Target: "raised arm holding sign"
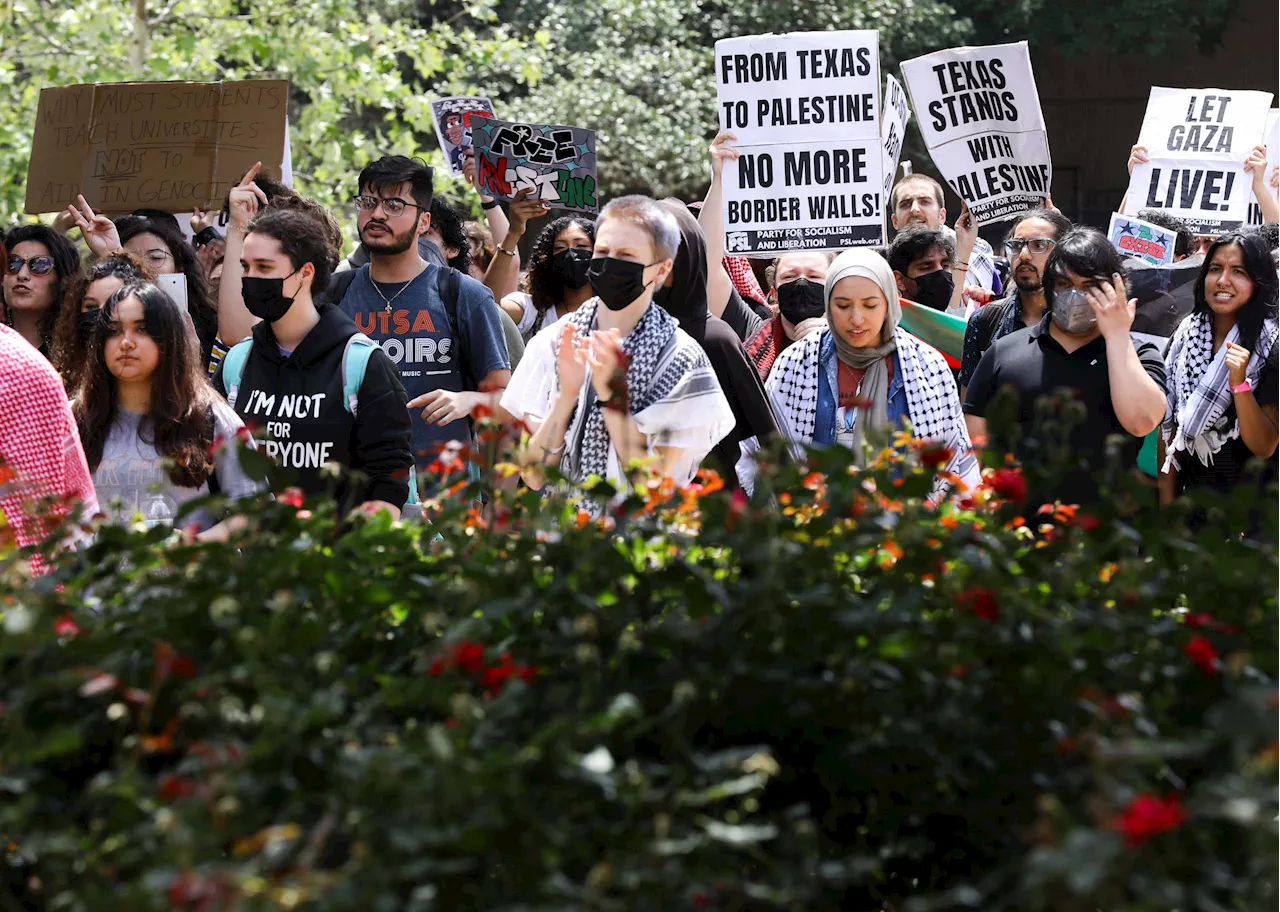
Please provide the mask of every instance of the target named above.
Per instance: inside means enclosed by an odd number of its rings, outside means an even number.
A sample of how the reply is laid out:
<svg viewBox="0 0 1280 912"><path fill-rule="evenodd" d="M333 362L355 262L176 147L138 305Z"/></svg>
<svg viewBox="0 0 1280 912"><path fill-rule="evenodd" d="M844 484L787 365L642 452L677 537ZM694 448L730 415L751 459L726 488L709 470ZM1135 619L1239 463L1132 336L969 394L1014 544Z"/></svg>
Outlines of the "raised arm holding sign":
<svg viewBox="0 0 1280 912"><path fill-rule="evenodd" d="M940 172L965 203L979 225L1002 221L1043 205L1051 191L1052 165L1044 123L1026 41L1013 44L945 50L904 62L901 68L923 137Z"/></svg>

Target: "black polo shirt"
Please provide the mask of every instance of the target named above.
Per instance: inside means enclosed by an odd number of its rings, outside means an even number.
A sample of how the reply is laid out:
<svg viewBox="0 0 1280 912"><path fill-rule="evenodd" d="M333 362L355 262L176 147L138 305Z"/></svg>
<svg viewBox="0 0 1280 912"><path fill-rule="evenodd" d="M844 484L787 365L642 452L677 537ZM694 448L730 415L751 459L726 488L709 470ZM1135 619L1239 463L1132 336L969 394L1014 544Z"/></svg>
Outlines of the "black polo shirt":
<svg viewBox="0 0 1280 912"><path fill-rule="evenodd" d="M1024 466L1032 496L1042 503L1054 500L1082 503L1097 501L1101 472L1107 465L1108 437L1119 435L1119 467L1134 467L1142 441L1127 432L1116 417L1111 398L1105 339L1099 337L1069 353L1050 334L1048 313L1040 323L998 339L983 356L967 388L964 412L988 419L991 446L1014 454ZM1141 365L1162 390L1165 386L1165 364L1155 345L1134 341ZM1049 473L1040 468L1058 465L1067 468ZM1008 387L1013 395L1001 393Z"/></svg>

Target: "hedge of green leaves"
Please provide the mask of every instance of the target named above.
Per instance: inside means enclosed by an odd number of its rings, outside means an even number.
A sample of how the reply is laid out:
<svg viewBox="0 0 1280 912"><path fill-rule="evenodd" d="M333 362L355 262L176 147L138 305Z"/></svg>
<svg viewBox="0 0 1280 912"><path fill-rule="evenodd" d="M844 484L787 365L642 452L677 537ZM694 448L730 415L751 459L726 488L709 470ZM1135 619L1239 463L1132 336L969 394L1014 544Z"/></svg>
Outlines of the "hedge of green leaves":
<svg viewBox="0 0 1280 912"><path fill-rule="evenodd" d="M163 530L104 529L91 549L65 559L57 579L25 580L12 554L0 592L0 832L9 844L0 909L713 910L1256 910L1276 907L1276 500L1249 494L1157 513L1118 496L1094 512L1017 503L1026 486L1008 469L967 502L935 509L924 502L940 453L926 450L854 476L842 452L814 452L806 465L769 469L749 501L709 476L683 494L654 483L594 518L573 504L521 492L474 509L466 491L446 491L429 528L372 520L340 534L324 508L286 496L253 508L253 530L229 546L166 543ZM1261 541L1241 537L1261 508Z"/></svg>

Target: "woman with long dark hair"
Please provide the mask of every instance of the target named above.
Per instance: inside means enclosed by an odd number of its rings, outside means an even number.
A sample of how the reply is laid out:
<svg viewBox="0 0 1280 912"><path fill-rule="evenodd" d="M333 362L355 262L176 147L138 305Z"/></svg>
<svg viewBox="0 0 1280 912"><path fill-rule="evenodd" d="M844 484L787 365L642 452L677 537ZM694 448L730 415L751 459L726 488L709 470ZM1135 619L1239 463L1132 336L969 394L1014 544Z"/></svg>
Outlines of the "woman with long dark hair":
<svg viewBox="0 0 1280 912"><path fill-rule="evenodd" d="M148 523L172 522L184 502L212 493L220 493L234 501L259 489L240 469L235 441L244 423L215 393L205 378L202 362L197 359L184 315L164 291L148 283L131 283L116 291L102 307L73 409L101 505L114 520L126 521L139 512ZM201 508L188 517L202 539L224 539L233 527L233 519L220 522Z"/></svg>
<svg viewBox="0 0 1280 912"><path fill-rule="evenodd" d="M153 283L156 275L145 263L133 254L122 249L108 255L79 273L69 285L53 330L51 360L63 377L68 393L75 393L87 362L89 346L100 316L100 309L113 294L125 285L136 282Z"/></svg>
<svg viewBox="0 0 1280 912"><path fill-rule="evenodd" d="M1264 241L1257 234L1234 232L1219 237L1210 245L1194 287L1194 308L1177 329L1166 357L1168 406L1162 432L1162 468L1159 480L1162 503L1168 503L1180 492L1193 487L1231 488L1246 478L1245 466L1253 457L1266 461L1259 480L1263 483L1276 478L1278 430L1277 311L1278 281L1276 268Z"/></svg>
<svg viewBox="0 0 1280 912"><path fill-rule="evenodd" d="M594 295L587 274L595 239L595 223L579 216L564 216L553 221L544 228L535 241L523 290L512 293L502 299L501 306L517 324L523 338L527 341L539 331L564 316L575 311Z"/></svg>
<svg viewBox="0 0 1280 912"><path fill-rule="evenodd" d="M188 312L200 343L200 364L204 367L210 366L210 358L218 332L217 309L209 294L206 278L195 251L174 227L162 222L137 216L127 216L116 222L121 246L138 257L158 275L183 274L186 279Z"/></svg>
<svg viewBox="0 0 1280 912"><path fill-rule="evenodd" d="M2 301L4 322L16 330L45 356L49 358L54 327L68 286L79 271L80 257L74 246L62 235L47 225L27 224L10 230L3 240L8 252L3 265Z"/></svg>

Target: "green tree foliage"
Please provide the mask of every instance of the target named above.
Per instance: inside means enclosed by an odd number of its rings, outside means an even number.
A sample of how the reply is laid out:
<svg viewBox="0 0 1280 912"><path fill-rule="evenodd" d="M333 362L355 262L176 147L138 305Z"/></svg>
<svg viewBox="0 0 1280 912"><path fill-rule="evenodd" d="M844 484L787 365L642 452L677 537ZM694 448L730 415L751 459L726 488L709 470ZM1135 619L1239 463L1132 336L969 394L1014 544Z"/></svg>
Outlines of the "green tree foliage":
<svg viewBox="0 0 1280 912"><path fill-rule="evenodd" d="M289 78L293 82L291 145L300 189L329 204L349 197L351 176L372 157L389 151L422 154L441 164L426 102L444 93L478 91L493 97L500 116L592 126L600 132L601 184L606 197L633 190L690 196L702 193L707 177L705 151L716 122L711 47L720 38L768 32L857 28L880 29L883 70L915 55L960 44L1030 39L1034 51L1164 52L1173 41L1193 34L1206 50L1216 44L1239 0L1171 0L1070 4L1033 0L1010 3L946 0L601 0L587 5L576 0L473 0L433 3L428 0L146 0L141 25L127 0L4 0L0 13L0 222L18 216L39 90L52 85L133 79ZM927 159L913 129L903 157ZM457 183L444 189L450 197L469 198ZM139 62L136 40L144 32L147 40Z"/></svg>

